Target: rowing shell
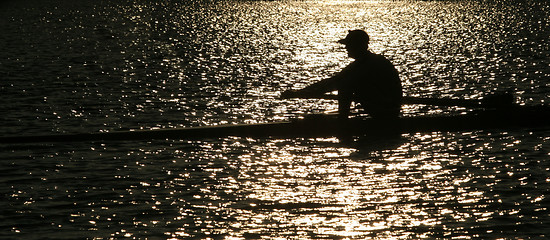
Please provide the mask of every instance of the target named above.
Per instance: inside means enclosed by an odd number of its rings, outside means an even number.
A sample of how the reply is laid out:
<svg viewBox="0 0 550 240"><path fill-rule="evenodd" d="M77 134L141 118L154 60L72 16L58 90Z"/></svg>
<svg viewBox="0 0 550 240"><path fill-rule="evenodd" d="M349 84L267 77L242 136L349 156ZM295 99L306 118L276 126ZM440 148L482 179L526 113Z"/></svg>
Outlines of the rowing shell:
<svg viewBox="0 0 550 240"><path fill-rule="evenodd" d="M479 111L461 115L445 116L403 117L393 122L382 122L369 118L354 118L343 121L333 116L314 116L296 120L270 123L225 125L198 127L164 129L125 131L98 133L68 134L26 136L0 137L0 143L52 142L98 141L137 140L170 139L210 139L230 136L251 137L272 137L279 138L348 136L368 135L370 133L383 134L387 132L411 133L422 132L459 131L482 129L496 129L546 127L550 127L550 106L514 106L505 110L501 109Z"/></svg>

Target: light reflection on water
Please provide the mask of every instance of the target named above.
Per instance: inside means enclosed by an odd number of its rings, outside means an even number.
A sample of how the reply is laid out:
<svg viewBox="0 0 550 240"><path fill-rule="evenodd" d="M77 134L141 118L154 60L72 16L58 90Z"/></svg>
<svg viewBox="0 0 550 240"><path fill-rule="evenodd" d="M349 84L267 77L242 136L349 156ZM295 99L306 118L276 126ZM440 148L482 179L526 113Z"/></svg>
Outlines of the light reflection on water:
<svg viewBox="0 0 550 240"><path fill-rule="evenodd" d="M11 218L2 220L1 224L32 237L31 226L35 231L61 237L77 233L81 236L110 237L137 236L218 238L222 237L267 238L345 238L360 239L368 237L386 238L457 237L507 237L511 232L520 236L545 236L540 227L547 221L548 163L545 159L549 153L549 139L540 134L472 132L455 134L438 133L406 135L404 141L393 150L364 150L340 144L336 139L297 139L293 140L228 138L221 141L127 143L52 145L42 148L28 146L6 156L2 162L3 176L2 192L9 192L9 209L2 210ZM41 163L34 169L29 161ZM30 152L27 157L21 155L21 150ZM50 148L58 150L52 155Z"/></svg>
<svg viewBox="0 0 550 240"><path fill-rule="evenodd" d="M389 57L399 68L407 95L477 98L487 93L512 89L522 105L546 102L550 69L546 60L549 52L548 3L534 2L513 4L502 1L477 2L336 1L230 1L186 4L169 2L155 3L73 3L52 7L44 4L0 9L8 23L1 22L0 67L4 79L0 85L5 99L12 99L11 104L1 104L3 134L99 131L273 121L337 108L333 101L277 99L280 91L292 87L301 87L336 72L349 62L342 48L334 42L350 29L365 28L373 38L372 49ZM548 219L548 130L409 134L388 145L370 142L347 145L336 139L254 139L232 138L197 141L172 141L1 145L1 202L0 226L11 231L0 233L0 238L49 236L57 239L78 237L129 238L290 238L469 238L546 237L549 231L543 228ZM466 109L405 106L405 116L462 111Z"/></svg>

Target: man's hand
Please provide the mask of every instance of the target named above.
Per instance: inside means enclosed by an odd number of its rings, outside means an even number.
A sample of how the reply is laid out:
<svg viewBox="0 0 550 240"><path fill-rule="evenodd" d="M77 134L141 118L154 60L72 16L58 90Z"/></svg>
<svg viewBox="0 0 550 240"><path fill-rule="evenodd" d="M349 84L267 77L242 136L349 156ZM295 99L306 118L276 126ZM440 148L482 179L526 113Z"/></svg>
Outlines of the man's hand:
<svg viewBox="0 0 550 240"><path fill-rule="evenodd" d="M283 99L294 98L298 97L297 91L293 90L289 90L282 92L280 96Z"/></svg>

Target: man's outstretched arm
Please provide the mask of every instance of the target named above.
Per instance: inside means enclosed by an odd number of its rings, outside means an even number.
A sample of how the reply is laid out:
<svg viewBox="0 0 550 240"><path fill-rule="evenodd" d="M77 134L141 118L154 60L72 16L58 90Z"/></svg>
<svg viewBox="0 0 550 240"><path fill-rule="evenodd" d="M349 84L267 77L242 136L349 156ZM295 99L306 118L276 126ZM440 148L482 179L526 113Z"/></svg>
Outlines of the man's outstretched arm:
<svg viewBox="0 0 550 240"><path fill-rule="evenodd" d="M287 90L281 94L281 98L298 98L317 97L321 97L325 93L333 91L338 90L339 85L343 75L344 74L340 73L330 78L325 79L299 90Z"/></svg>

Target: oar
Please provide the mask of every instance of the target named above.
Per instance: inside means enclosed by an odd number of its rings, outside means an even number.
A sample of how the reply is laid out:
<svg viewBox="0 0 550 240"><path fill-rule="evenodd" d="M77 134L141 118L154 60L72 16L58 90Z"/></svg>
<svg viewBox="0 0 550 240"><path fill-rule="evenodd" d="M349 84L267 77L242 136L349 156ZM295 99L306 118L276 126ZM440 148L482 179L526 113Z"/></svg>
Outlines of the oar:
<svg viewBox="0 0 550 240"><path fill-rule="evenodd" d="M498 95L491 95L479 100L473 99L461 99L439 98L432 98L410 97L403 97L402 104L422 104L426 105L447 106L471 107L488 108L506 108L514 105L514 97L510 94L500 94Z"/></svg>
<svg viewBox="0 0 550 240"><path fill-rule="evenodd" d="M508 107L513 106L514 102L513 94L499 94L497 95L491 95L479 100L473 99L462 99L440 98L411 97L406 96L402 98L402 104L421 104L425 105L446 106L472 107L487 108L504 108ZM299 98L312 99L320 99L337 100L339 96L332 94L327 95L315 96L304 96Z"/></svg>

